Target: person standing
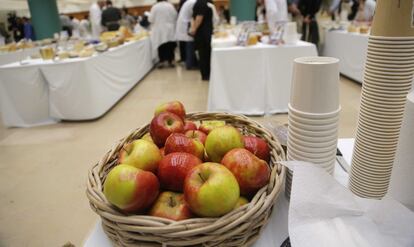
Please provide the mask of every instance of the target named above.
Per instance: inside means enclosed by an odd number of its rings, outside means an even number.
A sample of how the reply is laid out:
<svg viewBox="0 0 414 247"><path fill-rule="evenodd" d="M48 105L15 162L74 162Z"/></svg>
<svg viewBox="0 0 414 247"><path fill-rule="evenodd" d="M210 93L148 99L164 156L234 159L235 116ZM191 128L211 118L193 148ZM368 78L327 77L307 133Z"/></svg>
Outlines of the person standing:
<svg viewBox="0 0 414 247"><path fill-rule="evenodd" d="M186 66L187 69L191 69L197 67L197 60L195 54L194 39L188 34L191 23L193 12L193 7L197 0L187 0L182 6L178 15L176 30L176 39L185 46L185 53L184 57Z"/></svg>
<svg viewBox="0 0 414 247"><path fill-rule="evenodd" d="M80 22L77 18L73 16L69 16L70 20L71 20L72 30L72 37L79 38L80 36Z"/></svg>
<svg viewBox="0 0 414 247"><path fill-rule="evenodd" d="M33 27L31 23L30 24L30 19L26 17L23 17L24 29L24 38L27 40L35 40L34 28Z"/></svg>
<svg viewBox="0 0 414 247"><path fill-rule="evenodd" d="M180 16L182 12L182 8L187 0L180 0L178 7L178 11L177 9L178 14L176 30L176 38L178 42L179 46L180 58L181 63L186 61L186 41L184 40L179 39L177 32L178 28L179 30ZM187 30L188 30L188 26L184 29ZM186 33L187 35L187 32Z"/></svg>
<svg viewBox="0 0 414 247"><path fill-rule="evenodd" d="M357 21L366 22L371 22L373 19L374 14L376 5L376 2L373 0L359 0L359 6L358 10L356 14L355 20Z"/></svg>
<svg viewBox="0 0 414 247"><path fill-rule="evenodd" d="M72 29L73 31L72 23L69 17L70 16L68 16L64 14L60 14L60 20L62 28L62 31L65 31L67 33L68 37L71 37L72 35Z"/></svg>
<svg viewBox="0 0 414 247"><path fill-rule="evenodd" d="M319 11L322 4L322 0L300 0L298 3L298 8L303 17L302 34L302 40L310 42L316 44L314 45L318 45L319 41L319 33L318 26L316 18L316 15Z"/></svg>
<svg viewBox="0 0 414 247"><path fill-rule="evenodd" d="M274 28L278 22L284 22L288 21L288 17L287 2L286 0L265 0L266 16L268 24L270 29Z"/></svg>
<svg viewBox="0 0 414 247"><path fill-rule="evenodd" d="M106 0L106 9L103 10L101 20L101 25L105 27L107 31L114 31L118 30L120 26L120 22L122 18L122 16L121 11L117 8L113 6L112 1L108 0L107 2Z"/></svg>
<svg viewBox="0 0 414 247"><path fill-rule="evenodd" d="M173 61L174 61L175 37L175 28L177 16L177 12L173 5L165 0L157 0L157 3L152 6L148 20L151 24L151 39L153 47L154 52L158 51L159 62L158 67L160 68L164 67L168 63L170 67L174 67Z"/></svg>
<svg viewBox="0 0 414 247"><path fill-rule="evenodd" d="M103 0L98 0L98 1L92 4L89 10L90 21L91 27L91 34L93 39L99 39L100 34L102 31L101 21L102 9L104 6L105 5Z"/></svg>
<svg viewBox="0 0 414 247"><path fill-rule="evenodd" d="M213 10L208 5L208 0L197 0L194 6L193 11L193 20L190 31L190 34L194 36L195 46L199 54L199 63L202 80L210 80L210 71L211 49L211 42L213 30Z"/></svg>

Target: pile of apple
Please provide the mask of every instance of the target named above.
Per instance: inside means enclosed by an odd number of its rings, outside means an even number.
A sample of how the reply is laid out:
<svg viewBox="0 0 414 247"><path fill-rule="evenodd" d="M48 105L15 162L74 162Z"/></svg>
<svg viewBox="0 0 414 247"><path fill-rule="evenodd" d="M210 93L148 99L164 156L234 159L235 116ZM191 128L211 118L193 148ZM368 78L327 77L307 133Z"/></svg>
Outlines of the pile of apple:
<svg viewBox="0 0 414 247"><path fill-rule="evenodd" d="M203 217L219 217L243 205L248 203L248 199L252 198L258 190L267 184L270 178L270 169L267 163L270 159L270 149L265 140L252 136L243 136L236 127L228 125L223 121L202 121L197 129L196 123L185 119L186 114L183 104L177 101L173 101L161 105L156 108L155 115L150 125L150 132L143 137L125 145L119 153L118 164L109 172L104 183L104 193L108 201L125 213L133 213L144 214L176 220L184 220L194 216Z"/></svg>

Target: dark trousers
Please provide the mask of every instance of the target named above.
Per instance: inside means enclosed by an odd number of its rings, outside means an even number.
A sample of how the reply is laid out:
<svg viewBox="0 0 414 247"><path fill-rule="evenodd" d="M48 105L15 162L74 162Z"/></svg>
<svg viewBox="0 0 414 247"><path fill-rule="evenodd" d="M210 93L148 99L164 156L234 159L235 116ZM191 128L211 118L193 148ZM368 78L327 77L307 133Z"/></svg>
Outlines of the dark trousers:
<svg viewBox="0 0 414 247"><path fill-rule="evenodd" d="M210 70L211 50L211 40L209 39L196 39L195 41L197 52L198 50L199 58L199 65L202 78L202 80L209 80L210 76Z"/></svg>
<svg viewBox="0 0 414 247"><path fill-rule="evenodd" d="M158 51L159 61L162 62L169 61L167 62L172 63L174 60L174 50L176 45L175 42L168 42L163 44L158 47Z"/></svg>
<svg viewBox="0 0 414 247"><path fill-rule="evenodd" d="M198 63L197 58L195 52L195 43L192 41L188 41L190 42L185 42L186 46L186 59L185 61L186 65L186 69L192 69L198 66Z"/></svg>
<svg viewBox="0 0 414 247"><path fill-rule="evenodd" d="M179 45L180 57L181 61L186 61L186 43L188 42L183 41L179 41Z"/></svg>
<svg viewBox="0 0 414 247"><path fill-rule="evenodd" d="M319 34L318 25L316 21L314 20L312 20L309 24L303 23L302 28L302 40L313 43L316 45L318 45L319 41Z"/></svg>

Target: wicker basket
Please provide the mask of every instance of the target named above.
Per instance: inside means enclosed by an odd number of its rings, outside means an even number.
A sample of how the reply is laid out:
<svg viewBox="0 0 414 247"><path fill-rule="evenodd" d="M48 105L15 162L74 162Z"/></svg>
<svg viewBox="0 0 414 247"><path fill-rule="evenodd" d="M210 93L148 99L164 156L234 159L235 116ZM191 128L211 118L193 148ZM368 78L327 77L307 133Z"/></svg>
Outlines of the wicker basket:
<svg viewBox="0 0 414 247"><path fill-rule="evenodd" d="M117 155L119 151L125 144L141 137L148 132L149 124L136 130L120 141L101 159L99 163L93 166L89 173L86 193L92 208L101 218L104 231L116 246L251 246L258 237L262 228L267 222L272 211L273 205L280 192L285 174L285 168L278 163L285 159L285 155L278 141L266 130L259 124L243 116L224 113L192 113L187 115L188 119L193 121L204 120L224 120L228 124L238 128L245 135L254 135L266 139L272 149L270 165L272 170L270 181L268 185L259 190L250 203L219 218L195 218L177 222L167 219L143 215L127 215L119 211L107 201L103 193L103 183L108 173L117 163Z"/></svg>

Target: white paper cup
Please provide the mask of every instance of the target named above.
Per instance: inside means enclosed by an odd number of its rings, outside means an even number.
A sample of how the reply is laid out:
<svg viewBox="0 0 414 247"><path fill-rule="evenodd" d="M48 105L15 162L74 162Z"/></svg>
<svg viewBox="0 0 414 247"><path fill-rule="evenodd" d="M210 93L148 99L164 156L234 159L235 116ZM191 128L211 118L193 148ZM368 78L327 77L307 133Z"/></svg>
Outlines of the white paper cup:
<svg viewBox="0 0 414 247"><path fill-rule="evenodd" d="M361 156L366 158L370 158L379 162L392 162L394 158L395 154L395 147L389 146L391 147L375 147L372 145L366 144L361 141L358 141L357 145L355 147L354 151L359 153ZM370 147L369 153L368 153L364 151L366 146ZM363 144L363 147L358 146Z"/></svg>
<svg viewBox="0 0 414 247"><path fill-rule="evenodd" d="M378 61L368 60L367 59L366 64L376 68L391 68L402 69L402 68L406 69L410 68L414 68L414 64L409 62L410 63L402 64L383 63L383 61Z"/></svg>
<svg viewBox="0 0 414 247"><path fill-rule="evenodd" d="M385 52L377 50L372 49L374 48L369 49L368 47L367 54L369 55L382 56L390 58L399 57L409 58L413 58L414 56L414 52L407 52L403 53L395 52Z"/></svg>
<svg viewBox="0 0 414 247"><path fill-rule="evenodd" d="M290 103L293 108L303 112L316 113L330 113L336 111L339 107L339 60L335 58L325 57L302 57L294 60L294 65L292 82Z"/></svg>
<svg viewBox="0 0 414 247"><path fill-rule="evenodd" d="M400 70L374 68L366 64L365 67L365 72L375 76L376 75L387 76L393 78L391 77L398 76L404 77L407 76L412 76L414 70L412 69L403 70L405 69L398 69Z"/></svg>
<svg viewBox="0 0 414 247"><path fill-rule="evenodd" d="M290 146L302 152L312 153L317 154L321 153L323 154L331 152L337 148L337 145L334 145L326 147L308 147L296 142L290 137L288 137L288 142Z"/></svg>
<svg viewBox="0 0 414 247"><path fill-rule="evenodd" d="M324 162L318 162L320 163L324 163L328 161L331 156L335 154L336 156L336 149L333 150L329 152L318 153L314 153L304 152L299 150L295 147L294 147L292 143L288 143L288 150L290 153L290 154L295 156L296 157L300 157L306 160L307 162L307 159L328 159Z"/></svg>
<svg viewBox="0 0 414 247"><path fill-rule="evenodd" d="M379 104L395 105L399 105L404 104L404 96L396 97L386 97L378 96L378 94L374 94L373 92L366 92L366 90L363 90L362 95L364 99L365 100L373 102L377 102L377 101L381 102Z"/></svg>
<svg viewBox="0 0 414 247"><path fill-rule="evenodd" d="M395 89L395 87L387 86L389 87L382 86L378 86L369 82L366 82L363 87L368 92L384 93L385 92L388 94L392 97L395 95L396 97L397 95L400 96L406 94L406 91L408 91L410 87L408 86L405 88L400 89L402 90L392 90L390 89Z"/></svg>
<svg viewBox="0 0 414 247"><path fill-rule="evenodd" d="M325 131L319 131L317 132L313 131L303 130L294 126L290 125L289 127L288 125L288 130L301 135L305 136L318 138L319 137L325 137L329 136L330 137L336 135L337 135L338 129L333 129Z"/></svg>
<svg viewBox="0 0 414 247"><path fill-rule="evenodd" d="M406 54L406 56L411 53L414 53L414 47L410 48L404 48L388 47L390 48L385 47L381 47L373 46L369 45L368 47L368 51L380 52L389 53Z"/></svg>
<svg viewBox="0 0 414 247"><path fill-rule="evenodd" d="M321 164L334 161L336 158L336 153L330 157L324 158L311 158L303 157L294 153L293 154L291 151L290 156L293 160L304 161L305 161L317 164ZM289 154L289 151L288 152Z"/></svg>
<svg viewBox="0 0 414 247"><path fill-rule="evenodd" d="M311 137L299 134L300 133L293 132L289 132L289 135L293 136L298 139L306 142L315 143L324 143L333 142L331 141L337 140L337 133L335 133L331 135L323 137Z"/></svg>
<svg viewBox="0 0 414 247"><path fill-rule="evenodd" d="M291 117L290 116L288 117L289 125L292 125L300 129L305 130L318 132L321 131L326 131L334 129L338 129L338 122L332 124L326 125L314 125L301 123L297 121L296 121Z"/></svg>
<svg viewBox="0 0 414 247"><path fill-rule="evenodd" d="M375 60L384 61L384 63L386 63L391 60L392 61L397 61L403 63L407 63L414 60L414 59L412 56L408 57L397 57L395 56L391 57L383 55L374 54L367 52L367 60Z"/></svg>
<svg viewBox="0 0 414 247"><path fill-rule="evenodd" d="M327 113L314 113L301 111L293 107L291 103L288 104L289 112L290 113L291 112L295 115L300 117L309 119L310 120L328 120L330 121L339 116L340 110L341 112L341 108L340 106L335 110L331 112Z"/></svg>
<svg viewBox="0 0 414 247"><path fill-rule="evenodd" d="M311 119L304 117L299 116L294 113L294 111L289 111L288 117L289 115L289 117L297 122L305 124L314 125L314 126L321 125L327 125L337 123L339 120L339 111L338 113L335 117L324 119Z"/></svg>
<svg viewBox="0 0 414 247"><path fill-rule="evenodd" d="M337 139L333 139L330 141L315 142L311 142L299 139L294 134L290 133L291 134L287 137L291 140L299 145L304 146L302 147L317 148L323 148L330 147L335 145L336 147L337 143Z"/></svg>
<svg viewBox="0 0 414 247"><path fill-rule="evenodd" d="M396 110L394 109L385 108L386 106L382 107L381 105L375 105L377 104L372 105L372 106L366 103L362 104L361 103L360 112L361 116L363 114L361 113L367 114L370 119L374 121L381 121L381 123L385 122L386 125L394 124L399 121L403 113L403 109Z"/></svg>
<svg viewBox="0 0 414 247"><path fill-rule="evenodd" d="M414 43L412 44L404 44L386 43L381 43L369 42L369 45L367 46L374 48L378 48L383 49L381 48L390 49L399 49L397 50L404 49L410 49L414 48Z"/></svg>
<svg viewBox="0 0 414 247"><path fill-rule="evenodd" d="M380 42L386 41L390 41L394 42L399 41L410 42L414 43L414 37L411 36L401 37L386 36L370 35L369 38L370 41L375 40L376 40Z"/></svg>

